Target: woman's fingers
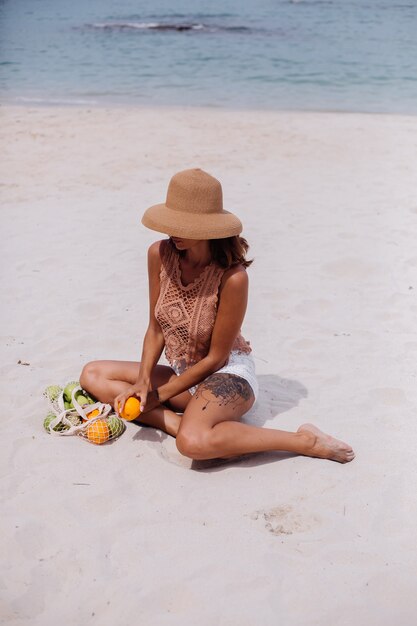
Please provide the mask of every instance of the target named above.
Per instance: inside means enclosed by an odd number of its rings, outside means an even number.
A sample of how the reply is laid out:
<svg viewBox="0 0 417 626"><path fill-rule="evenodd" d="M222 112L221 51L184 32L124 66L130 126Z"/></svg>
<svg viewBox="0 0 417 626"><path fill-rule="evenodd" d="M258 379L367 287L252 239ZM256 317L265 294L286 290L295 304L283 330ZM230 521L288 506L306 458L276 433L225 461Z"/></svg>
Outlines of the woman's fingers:
<svg viewBox="0 0 417 626"><path fill-rule="evenodd" d="M142 411L142 406L146 405L147 392L132 388L116 396L114 403L114 409L117 414L121 415L124 408L126 402L129 397L136 397L140 401L141 405L141 413Z"/></svg>
<svg viewBox="0 0 417 626"><path fill-rule="evenodd" d="M124 394L120 394L115 398L114 407L115 412L119 415L122 413L126 400L129 396L129 395Z"/></svg>
<svg viewBox="0 0 417 626"><path fill-rule="evenodd" d="M122 393L117 396L114 401L114 409L117 415L121 415L124 408L126 402L129 397L133 397L137 398L140 402L141 412L144 412L146 409L147 400L148 396L148 389L144 386L139 387L133 386L128 388Z"/></svg>
<svg viewBox="0 0 417 626"><path fill-rule="evenodd" d="M141 401L141 411L142 413L150 411L155 408L161 405L157 392L154 389L153 391L149 391L146 396L146 402Z"/></svg>
<svg viewBox="0 0 417 626"><path fill-rule="evenodd" d="M146 392L142 392L140 395L140 397L138 393L138 397L140 401L140 408L141 412L144 412L146 408L147 397L147 393Z"/></svg>

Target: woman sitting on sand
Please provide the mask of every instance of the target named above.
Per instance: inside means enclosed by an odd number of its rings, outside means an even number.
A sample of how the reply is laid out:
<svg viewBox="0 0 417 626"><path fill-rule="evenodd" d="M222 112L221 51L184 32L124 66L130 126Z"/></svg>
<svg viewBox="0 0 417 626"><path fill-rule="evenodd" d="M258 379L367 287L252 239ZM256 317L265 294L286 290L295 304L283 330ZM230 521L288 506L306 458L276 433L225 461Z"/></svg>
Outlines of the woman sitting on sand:
<svg viewBox="0 0 417 626"><path fill-rule="evenodd" d="M140 422L158 428L175 437L178 450L184 455L193 459L227 458L244 454L275 450L347 462L355 457L350 446L327 435L311 424L303 424L295 433L243 424L238 421L254 404L258 391L254 362L249 344L240 333L247 305L248 281L246 269L251 263L245 257L249 244L239 236L243 227L235 215L223 210L221 184L200 168L178 172L170 181L166 203L153 206L146 211L142 219L143 224L153 230L168 234L170 238L151 244L148 253L150 319L143 346L141 363L109 360L89 362L84 368L80 378L81 386L101 401L112 405L121 412L127 397L134 396L141 400ZM157 364L164 348L170 367Z"/></svg>

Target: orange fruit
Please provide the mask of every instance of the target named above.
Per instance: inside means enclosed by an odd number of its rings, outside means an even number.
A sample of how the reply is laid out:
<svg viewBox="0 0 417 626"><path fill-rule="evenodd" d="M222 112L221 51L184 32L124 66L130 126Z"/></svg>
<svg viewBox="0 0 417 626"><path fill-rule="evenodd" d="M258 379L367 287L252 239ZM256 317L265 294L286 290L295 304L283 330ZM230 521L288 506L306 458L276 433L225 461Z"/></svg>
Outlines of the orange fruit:
<svg viewBox="0 0 417 626"><path fill-rule="evenodd" d="M122 412L120 413L121 417L128 421L131 421L137 418L141 414L140 407L140 402L137 398L133 397L129 397L126 401Z"/></svg>
<svg viewBox="0 0 417 626"><path fill-rule="evenodd" d="M92 411L88 413L87 414L87 419L91 419L99 415L100 411L99 409L96 409Z"/></svg>
<svg viewBox="0 0 417 626"><path fill-rule="evenodd" d="M90 441L96 444L102 444L108 441L110 432L106 421L99 419L91 424L87 429L87 436Z"/></svg>

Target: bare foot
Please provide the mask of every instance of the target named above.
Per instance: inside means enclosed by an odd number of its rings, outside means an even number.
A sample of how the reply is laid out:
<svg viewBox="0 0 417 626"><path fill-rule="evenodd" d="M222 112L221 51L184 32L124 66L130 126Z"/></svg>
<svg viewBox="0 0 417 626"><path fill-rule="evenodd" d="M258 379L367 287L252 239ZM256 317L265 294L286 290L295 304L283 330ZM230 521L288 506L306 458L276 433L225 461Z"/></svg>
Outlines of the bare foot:
<svg viewBox="0 0 417 626"><path fill-rule="evenodd" d="M312 424L304 424L298 428L298 432L307 432L312 433L317 437L311 449L311 453L306 453L307 456L317 457L337 461L341 463L351 462L354 459L355 455L351 446L326 434Z"/></svg>

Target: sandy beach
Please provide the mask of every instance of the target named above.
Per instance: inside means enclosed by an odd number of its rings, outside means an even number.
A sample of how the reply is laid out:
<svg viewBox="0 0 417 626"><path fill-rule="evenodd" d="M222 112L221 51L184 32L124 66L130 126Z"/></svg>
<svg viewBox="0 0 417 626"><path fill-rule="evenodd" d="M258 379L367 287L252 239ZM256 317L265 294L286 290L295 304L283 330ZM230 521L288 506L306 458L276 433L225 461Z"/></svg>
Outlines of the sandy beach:
<svg viewBox="0 0 417 626"><path fill-rule="evenodd" d="M416 488L417 458L412 444L417 437L417 169L417 117L374 114L234 111L190 108L102 108L1 106L2 275L1 358L3 452L1 456L2 537L1 624L37 626L123 625L277 626L413 626L417 610ZM144 208L164 200L168 181L175 171L201 166L222 181L225 207L241 216L250 246L250 302L242 331L254 349L261 398L245 419L248 423L294 431L306 420L350 443L358 456L348 465L273 452L226 461L194 462L180 455L171 436L130 422L125 434L111 445L93 446L75 437L50 437L41 426L49 407L41 394L47 385L77 379L85 362L100 358L138 360L148 317L146 249L158 236L139 224Z"/></svg>

